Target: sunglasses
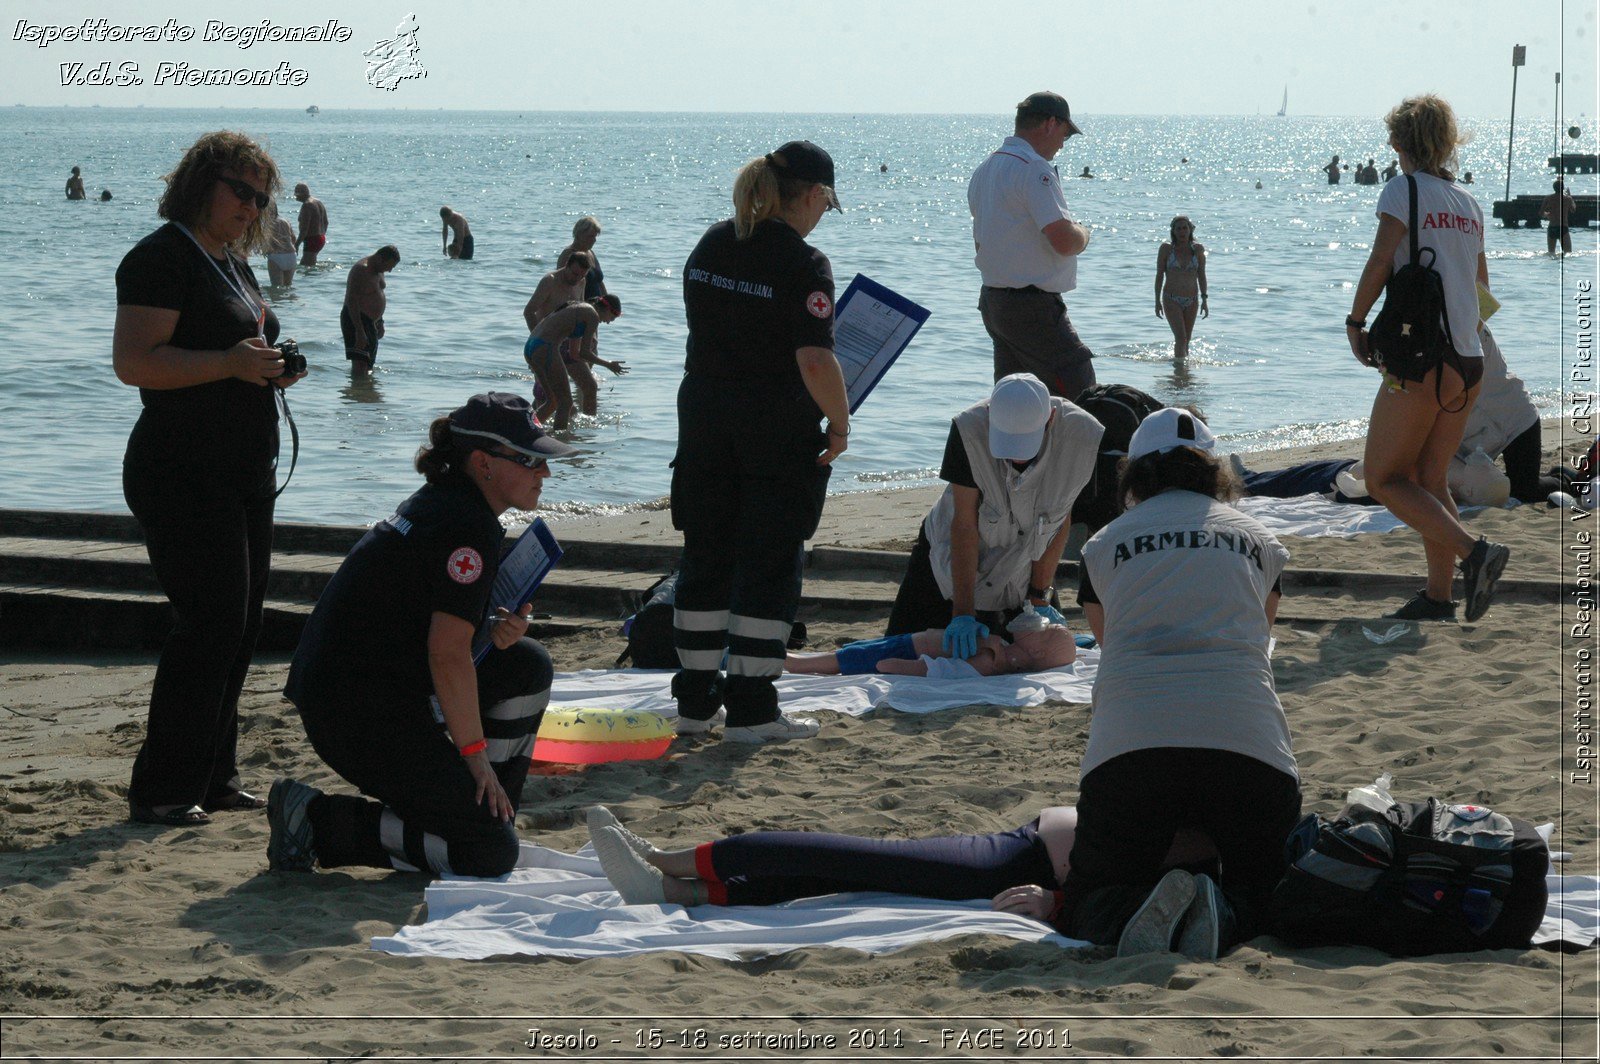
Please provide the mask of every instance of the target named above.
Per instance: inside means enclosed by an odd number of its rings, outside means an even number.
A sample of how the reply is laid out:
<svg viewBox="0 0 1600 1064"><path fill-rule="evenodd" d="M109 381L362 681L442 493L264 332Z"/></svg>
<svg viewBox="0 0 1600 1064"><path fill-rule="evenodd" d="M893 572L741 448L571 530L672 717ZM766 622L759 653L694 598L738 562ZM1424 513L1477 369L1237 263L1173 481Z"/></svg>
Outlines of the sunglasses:
<svg viewBox="0 0 1600 1064"><path fill-rule="evenodd" d="M228 186L241 202L247 204L253 202L258 211L264 211L271 200L267 194L256 189L245 181L239 179L219 176L217 180Z"/></svg>
<svg viewBox="0 0 1600 1064"><path fill-rule="evenodd" d="M499 452L486 450L485 453L491 457L502 459L522 466L528 469L536 471L549 468L545 458L515 454L507 454Z"/></svg>

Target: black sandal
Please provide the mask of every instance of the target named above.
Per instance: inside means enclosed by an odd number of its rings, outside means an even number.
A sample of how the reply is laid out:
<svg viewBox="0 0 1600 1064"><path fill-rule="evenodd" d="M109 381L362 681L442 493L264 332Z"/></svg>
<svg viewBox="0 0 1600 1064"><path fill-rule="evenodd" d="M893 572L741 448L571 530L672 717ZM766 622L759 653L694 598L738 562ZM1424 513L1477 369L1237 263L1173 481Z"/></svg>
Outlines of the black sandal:
<svg viewBox="0 0 1600 1064"><path fill-rule="evenodd" d="M130 822L166 826L202 826L211 822L210 816L198 806L190 805L151 806L130 799Z"/></svg>
<svg viewBox="0 0 1600 1064"><path fill-rule="evenodd" d="M250 811L264 809L268 804L266 799L243 790L236 790L225 793L220 799L204 803L202 808L205 812L234 811Z"/></svg>

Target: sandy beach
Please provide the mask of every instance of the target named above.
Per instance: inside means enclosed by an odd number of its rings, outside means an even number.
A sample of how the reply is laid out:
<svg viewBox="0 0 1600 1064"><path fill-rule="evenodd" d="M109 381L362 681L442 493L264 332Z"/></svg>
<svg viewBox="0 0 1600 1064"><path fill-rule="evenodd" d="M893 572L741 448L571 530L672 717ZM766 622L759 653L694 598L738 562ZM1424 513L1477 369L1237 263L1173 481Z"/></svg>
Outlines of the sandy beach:
<svg viewBox="0 0 1600 1064"><path fill-rule="evenodd" d="M1594 1059L1596 955L1503 951L1398 960L1360 948L1299 949L1263 935L1210 964L1162 954L1130 959L977 936L876 957L816 947L744 964L670 954L584 962L522 958L470 963L372 953L368 940L423 919L423 877L361 870L299 875L267 872L265 815L227 812L202 829L162 830L126 822L126 776L141 737L152 658L5 652L0 662L0 998L6 1059L577 1058L710 1059L693 1045L650 1049L646 1031L805 1032L839 1037L835 1051L754 1049L741 1059L964 1059L1173 1058ZM1399 602L1394 591L1355 584L1285 599L1274 667L1294 736L1308 809L1334 810L1348 789L1392 771L1397 796L1473 801L1556 828L1557 848L1574 852L1573 871L1596 871L1595 785L1573 780L1574 655L1594 640L1571 636L1577 606L1509 597L1475 624L1429 624L1379 646L1361 630ZM1091 711L1086 704L1051 704L1023 710L976 706L917 717L883 710L861 718L827 717L819 740L773 748L726 748L715 740L679 740L666 758L531 779L518 820L523 836L566 851L584 843L583 808L602 802L643 834L688 845L734 831L811 826L876 836L1005 830L1073 797ZM240 755L247 782L262 792L280 774L347 790L313 755L292 709L280 696L286 661L258 660L240 707ZM1573 581L1575 525L1568 512L1527 506L1472 514L1467 527L1513 547L1509 578ZM910 491L834 498L814 543L905 549L933 494ZM1292 568L1420 575L1421 541L1404 530L1347 540L1287 538ZM556 533L671 541L665 513L649 512L565 524ZM611 630L549 641L558 670L610 667L622 644ZM814 610L805 615L815 648L877 633L882 620ZM530 1026L553 1034L605 1030L623 1044L526 1046ZM850 1031L882 1031L885 1048L847 1048ZM1002 1050L979 1044L988 1028L1001 1030ZM1355 456L1359 443L1317 449Z"/></svg>

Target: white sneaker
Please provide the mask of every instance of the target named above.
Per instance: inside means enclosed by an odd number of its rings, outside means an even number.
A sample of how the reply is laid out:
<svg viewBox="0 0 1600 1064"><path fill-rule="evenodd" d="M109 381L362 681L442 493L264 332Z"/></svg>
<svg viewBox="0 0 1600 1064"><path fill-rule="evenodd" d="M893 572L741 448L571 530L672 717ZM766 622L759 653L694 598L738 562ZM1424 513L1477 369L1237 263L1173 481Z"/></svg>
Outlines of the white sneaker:
<svg viewBox="0 0 1600 1064"><path fill-rule="evenodd" d="M726 712L725 708L719 708L713 716L704 720L680 716L676 717L675 730L677 735L698 735L709 734L714 726L722 726L726 719Z"/></svg>
<svg viewBox="0 0 1600 1064"><path fill-rule="evenodd" d="M605 874L626 905L647 904L660 904L666 901L662 873L633 851L618 832L611 828L601 828L592 835L595 850Z"/></svg>
<svg viewBox="0 0 1600 1064"><path fill-rule="evenodd" d="M820 732L820 725L814 718L798 718L780 714L776 720L758 725L724 728L722 738L724 742L744 743L757 745L772 742L814 738Z"/></svg>
<svg viewBox="0 0 1600 1064"><path fill-rule="evenodd" d="M1117 957L1124 957L1155 952L1171 952L1178 925L1189 909L1196 896L1196 884L1194 875L1182 869L1171 869L1154 887L1145 901L1126 924L1118 944Z"/></svg>
<svg viewBox="0 0 1600 1064"><path fill-rule="evenodd" d="M648 860L649 855L659 851L651 843L624 827L606 807L598 805L587 808L586 821L592 843L601 830L608 828L616 832L636 855Z"/></svg>

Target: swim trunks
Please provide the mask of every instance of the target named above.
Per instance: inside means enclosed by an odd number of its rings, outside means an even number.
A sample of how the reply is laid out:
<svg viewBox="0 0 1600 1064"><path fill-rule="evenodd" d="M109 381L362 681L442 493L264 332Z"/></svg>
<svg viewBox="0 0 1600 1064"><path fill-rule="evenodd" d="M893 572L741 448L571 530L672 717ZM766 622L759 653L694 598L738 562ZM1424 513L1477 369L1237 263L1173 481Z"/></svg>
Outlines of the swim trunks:
<svg viewBox="0 0 1600 1064"><path fill-rule="evenodd" d="M267 255L267 259L270 265L281 270L292 270L298 261L294 251L277 252Z"/></svg>
<svg viewBox="0 0 1600 1064"><path fill-rule="evenodd" d="M469 232L459 241L459 252L456 257L461 260L469 260L473 258L474 252L474 242L472 234Z"/></svg>
<svg viewBox="0 0 1600 1064"><path fill-rule="evenodd" d="M324 233L307 237L302 244L306 249L314 253L319 253L326 246L326 237Z"/></svg>
<svg viewBox="0 0 1600 1064"><path fill-rule="evenodd" d="M1570 230L1568 226L1559 226L1552 223L1549 227L1548 238L1552 241L1560 240L1568 235Z"/></svg>
<svg viewBox="0 0 1600 1064"><path fill-rule="evenodd" d="M340 324L347 360L365 363L369 367L375 364L378 345L378 339L375 320L364 314L354 311L347 305L341 309Z"/></svg>

